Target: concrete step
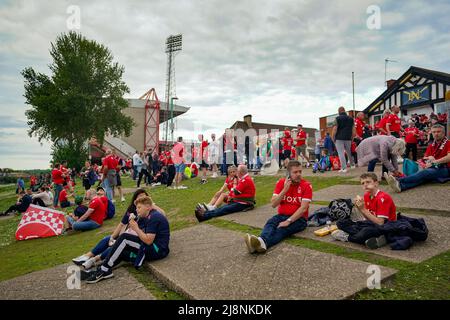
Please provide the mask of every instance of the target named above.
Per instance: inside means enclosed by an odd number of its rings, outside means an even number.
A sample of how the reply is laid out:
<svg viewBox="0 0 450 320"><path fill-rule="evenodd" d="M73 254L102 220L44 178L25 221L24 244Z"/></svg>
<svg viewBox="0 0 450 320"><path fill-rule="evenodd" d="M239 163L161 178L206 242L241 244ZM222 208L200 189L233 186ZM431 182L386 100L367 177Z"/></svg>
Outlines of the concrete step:
<svg viewBox="0 0 450 320"><path fill-rule="evenodd" d="M417 242L409 250L391 250L389 246L373 250L369 249L362 245L346 242L336 241L330 236L319 237L314 234L314 231L322 227L309 227L305 230L294 235L295 237L315 240L332 244L365 252L416 263L421 262L446 251L450 249L450 217L430 216L432 215L423 216L407 213L406 216L415 217L420 217L424 218L429 230L429 234L428 239L424 242ZM251 211L237 213L221 217L222 219L262 229L269 218L276 214L276 209L273 209L270 205L266 205ZM321 207L317 205L311 205L310 212L314 211Z"/></svg>
<svg viewBox="0 0 450 320"><path fill-rule="evenodd" d="M124 268L120 268L113 270L114 278L102 281L96 284L87 284L82 280L80 290L75 287L69 289L67 285L68 279L74 272L67 268L77 268L71 263L52 268L35 272L6 281L0 282L0 290L2 293L2 299L9 300L110 300L155 300L154 296ZM74 282L68 281L72 284Z"/></svg>
<svg viewBox="0 0 450 320"><path fill-rule="evenodd" d="M396 193L391 190L389 186L381 186L380 189L389 193L392 197L397 207L413 209L424 209L448 211L450 218L450 184L427 184L400 193ZM314 192L313 195L313 201L330 201L339 198L353 198L358 194L362 196L363 192L361 186L355 185L337 185Z"/></svg>
<svg viewBox="0 0 450 320"><path fill-rule="evenodd" d="M243 238L244 234L219 228L206 224L202 224L174 232L171 236L171 254L163 260L148 263L152 271L165 285L191 299L222 299L226 300L245 299L345 299L367 288L368 270L368 263L319 252L283 243L272 248L264 255L248 254ZM381 279L385 280L395 274L397 270L381 267Z"/></svg>

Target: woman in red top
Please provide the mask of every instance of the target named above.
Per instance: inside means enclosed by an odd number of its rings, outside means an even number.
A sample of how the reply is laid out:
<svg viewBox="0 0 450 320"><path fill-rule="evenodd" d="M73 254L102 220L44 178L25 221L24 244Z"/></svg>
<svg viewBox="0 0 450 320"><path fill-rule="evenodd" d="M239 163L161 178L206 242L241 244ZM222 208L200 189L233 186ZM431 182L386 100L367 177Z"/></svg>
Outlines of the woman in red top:
<svg viewBox="0 0 450 320"><path fill-rule="evenodd" d="M237 168L233 165L228 168L228 175L223 186L222 186L220 190L216 193L208 204L203 203L198 205L203 206L207 210L214 210L220 206L224 203L228 203L229 196L232 195L232 188L236 187L238 182L237 173ZM225 191L228 189L228 192Z"/></svg>
<svg viewBox="0 0 450 320"><path fill-rule="evenodd" d="M405 129L404 128L405 135L406 149L405 154L405 158L408 158L411 151L413 156L413 161L417 161L417 147L419 134L419 130L415 127L415 125L413 121L409 121L409 125L410 126Z"/></svg>

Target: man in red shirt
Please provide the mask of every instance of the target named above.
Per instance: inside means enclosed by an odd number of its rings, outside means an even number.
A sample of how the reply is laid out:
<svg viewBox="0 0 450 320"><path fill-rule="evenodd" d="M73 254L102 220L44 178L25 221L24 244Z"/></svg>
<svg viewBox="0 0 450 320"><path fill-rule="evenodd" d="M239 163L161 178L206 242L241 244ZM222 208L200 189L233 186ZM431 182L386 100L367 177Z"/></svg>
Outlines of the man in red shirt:
<svg viewBox="0 0 450 320"><path fill-rule="evenodd" d="M70 188L67 186L63 188L63 189L59 194L59 200L58 198L61 208L66 208L71 206L75 204L73 203L71 203L68 198L69 194L68 196L67 190ZM70 194L70 196L73 196L73 194Z"/></svg>
<svg viewBox="0 0 450 320"><path fill-rule="evenodd" d="M176 173L175 178L175 189L187 189L187 187L182 185L181 186L182 179L186 165L185 164L185 148L182 137L179 137L172 150L171 157L173 160L175 168Z"/></svg>
<svg viewBox="0 0 450 320"><path fill-rule="evenodd" d="M383 118L379 121L377 126L376 127L378 130L380 135L388 135L388 134L386 126L388 119L390 115L390 111L389 110L385 110L383 114Z"/></svg>
<svg viewBox="0 0 450 320"><path fill-rule="evenodd" d="M291 149L293 145L294 140L293 139L291 136L291 132L290 132L287 127L285 131L284 130L284 135L281 141L282 146L283 154L282 153L284 167L287 168L287 166L290 160L291 153Z"/></svg>
<svg viewBox="0 0 450 320"><path fill-rule="evenodd" d="M360 175L361 184L365 193L363 198L358 195L354 201L356 207L366 220L353 222L350 218L337 221L338 230L334 231L331 235L335 240L344 241L348 241L361 244L365 244L368 248L373 249L379 248L387 244L386 239L378 227L388 222L397 220L396 207L390 195L380 190L379 187L378 177L375 173L370 172Z"/></svg>
<svg viewBox="0 0 450 320"><path fill-rule="evenodd" d="M395 138L400 138L400 131L403 131L403 128L401 126L401 120L398 115L399 115L400 111L400 107L399 107L395 105L390 109L392 109L392 113L391 114L388 118L386 122L386 127L387 135L391 135L397 137Z"/></svg>
<svg viewBox="0 0 450 320"><path fill-rule="evenodd" d="M116 157L110 149L106 150L106 155L102 163L103 174L102 179L102 184L106 192L108 199L112 201L114 200L114 188L117 184L117 172L116 170L118 166L118 161Z"/></svg>
<svg viewBox="0 0 450 320"><path fill-rule="evenodd" d="M355 122L355 127L356 135L354 138L354 142L356 143L357 147L362 140L363 140L365 123L364 120L365 115L364 114L363 112L358 112L354 122Z"/></svg>
<svg viewBox="0 0 450 320"><path fill-rule="evenodd" d="M214 210L206 210L202 205L197 205L195 211L195 215L198 221L200 222L211 219L211 218L233 213L237 212L250 210L254 208L255 200L255 185L252 178L248 175L248 170L246 165L239 165L237 170L238 180L237 186L231 189L232 195L228 198L229 203L228 204Z"/></svg>
<svg viewBox="0 0 450 320"><path fill-rule="evenodd" d="M307 145L306 146L307 133L303 130L303 126L299 123L297 126L297 133L295 138L294 139L296 151L296 156L298 157L293 159L295 160L299 160L303 165L304 161L308 166L309 163L305 156L306 152L306 149Z"/></svg>
<svg viewBox="0 0 450 320"><path fill-rule="evenodd" d="M406 158L408 158L411 151L413 156L413 161L417 161L417 150L418 138L420 135L420 133L414 122L411 120L409 121L409 125L408 127L404 129L406 146L405 155Z"/></svg>
<svg viewBox="0 0 450 320"><path fill-rule="evenodd" d="M445 135L445 128L439 124L434 124L431 129L431 133L435 139L427 148L423 158L426 164L426 168L416 173L409 176L397 179L391 175L385 175L387 181L390 187L396 192L401 192L415 187L428 182L445 182L450 180L450 142Z"/></svg>
<svg viewBox="0 0 450 320"><path fill-rule="evenodd" d="M271 202L273 208L277 208L278 213L267 221L259 237L247 234L245 240L249 253L264 253L270 247L280 242L287 237L304 230L307 226L309 207L312 200L312 185L307 181L302 179L302 167L299 161L294 160L289 162L287 169L289 174L288 178L283 178L278 181L275 187Z"/></svg>
<svg viewBox="0 0 450 320"><path fill-rule="evenodd" d="M208 142L203 140L203 134L199 134L197 139L201 142L200 147L200 151L199 158L198 160L200 164L200 168L202 172L202 177L200 183L202 184L207 183L207 180L206 175L208 166L207 161L207 149L209 144Z"/></svg>
<svg viewBox="0 0 450 320"><path fill-rule="evenodd" d="M78 218L77 217L67 216L67 221L69 225L74 230L81 231L85 231L94 229L98 228L102 225L104 220L106 216L106 209L101 197L98 197L96 191L91 188L88 192L88 196L87 198L91 200L88 209L85 214Z"/></svg>
<svg viewBox="0 0 450 320"><path fill-rule="evenodd" d="M59 195L62 190L63 190L64 178L65 178L63 174L60 169L60 165L59 163L55 163L52 172L52 181L54 188L55 192L54 196L53 205L56 209L58 207Z"/></svg>

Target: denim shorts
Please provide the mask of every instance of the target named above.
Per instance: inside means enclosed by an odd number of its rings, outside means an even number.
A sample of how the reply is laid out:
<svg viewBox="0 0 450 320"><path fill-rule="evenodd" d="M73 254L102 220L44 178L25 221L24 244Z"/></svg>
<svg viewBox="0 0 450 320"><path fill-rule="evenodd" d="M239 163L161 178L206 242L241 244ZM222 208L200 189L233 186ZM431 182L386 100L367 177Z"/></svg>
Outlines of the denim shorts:
<svg viewBox="0 0 450 320"><path fill-rule="evenodd" d="M184 172L186 165L183 163L179 164L175 164L175 167L176 173L184 173Z"/></svg>

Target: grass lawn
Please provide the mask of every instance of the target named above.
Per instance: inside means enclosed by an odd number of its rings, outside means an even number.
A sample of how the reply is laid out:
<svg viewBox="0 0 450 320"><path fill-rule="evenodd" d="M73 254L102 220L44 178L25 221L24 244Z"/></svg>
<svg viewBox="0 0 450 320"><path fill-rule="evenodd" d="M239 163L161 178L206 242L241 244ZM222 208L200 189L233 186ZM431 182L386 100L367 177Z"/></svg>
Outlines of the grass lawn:
<svg viewBox="0 0 450 320"><path fill-rule="evenodd" d="M52 267L64 263L90 249L103 237L111 233L113 228L120 220L130 200L132 194L126 194L126 203L116 202L116 216L111 220L106 221L102 228L84 233L75 232L57 237L24 241L15 241L14 234L20 218L16 217L0 221L0 281L10 279L27 273ZM450 285L450 253L448 252L419 264L410 263L346 249L333 245L311 240L289 239L289 243L350 258L367 261L394 268L399 270L394 280L387 284L380 290L360 293L354 298L361 299L449 299ZM155 203L166 210L172 231L198 224L192 212L197 202L208 202L215 191L219 189L225 180L221 179L210 179L206 185L200 185L198 178L184 182L189 188L185 190L169 190L162 186L148 189ZM179 295L165 288L145 270L139 272L131 268L127 269L159 299L181 299ZM266 177L256 176L255 180L257 192L256 200L258 206L267 204L270 200L277 177ZM331 177L326 179L319 177L307 177L315 190L338 184L347 183L348 179L341 177ZM208 223L224 228L257 234L260 230L220 220L213 220ZM134 187L135 182L128 177L122 179L124 189ZM7 194L12 190L0 188L0 200L2 193ZM77 185L76 190L79 195L83 193L81 186Z"/></svg>

